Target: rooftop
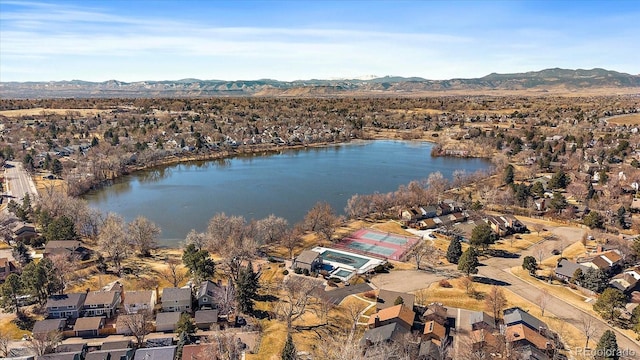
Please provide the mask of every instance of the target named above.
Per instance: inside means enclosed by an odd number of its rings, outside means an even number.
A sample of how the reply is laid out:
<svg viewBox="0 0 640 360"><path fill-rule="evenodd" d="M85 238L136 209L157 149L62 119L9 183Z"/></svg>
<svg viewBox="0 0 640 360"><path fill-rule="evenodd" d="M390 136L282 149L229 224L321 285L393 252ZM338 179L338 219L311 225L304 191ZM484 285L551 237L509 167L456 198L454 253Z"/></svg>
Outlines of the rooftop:
<svg viewBox="0 0 640 360"><path fill-rule="evenodd" d="M410 326L412 326L415 316L414 312L403 305L396 305L391 307L383 309L379 311L375 314L370 316L368 323L370 325L375 325L375 319L377 318L381 321L385 321L397 318L401 320Z"/></svg>

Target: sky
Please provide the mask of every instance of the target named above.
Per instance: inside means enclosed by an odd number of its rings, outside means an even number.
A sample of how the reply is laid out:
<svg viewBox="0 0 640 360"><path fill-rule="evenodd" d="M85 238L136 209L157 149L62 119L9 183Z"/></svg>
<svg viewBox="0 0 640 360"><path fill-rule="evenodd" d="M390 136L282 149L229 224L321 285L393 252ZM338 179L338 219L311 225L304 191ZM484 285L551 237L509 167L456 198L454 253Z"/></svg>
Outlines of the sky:
<svg viewBox="0 0 640 360"><path fill-rule="evenodd" d="M118 0L102 1L22 1L0 0L0 82L77 80L96 81L116 80L125 81L176 80L186 78L232 80L276 79L283 80L358 78L373 76L416 76L428 79L475 78L489 74L534 71L556 67L574 69L602 68L640 75L640 2L636 1L361 1L167 1Z"/></svg>

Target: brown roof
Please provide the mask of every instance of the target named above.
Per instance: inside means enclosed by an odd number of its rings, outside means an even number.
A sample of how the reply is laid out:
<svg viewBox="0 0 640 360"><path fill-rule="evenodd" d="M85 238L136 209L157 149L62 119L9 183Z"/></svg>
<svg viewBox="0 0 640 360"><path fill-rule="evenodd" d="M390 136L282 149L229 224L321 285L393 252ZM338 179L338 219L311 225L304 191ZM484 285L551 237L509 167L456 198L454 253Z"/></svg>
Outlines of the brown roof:
<svg viewBox="0 0 640 360"><path fill-rule="evenodd" d="M375 324L375 320L376 316L380 321L385 321L393 319L398 318L410 326L414 325L412 324L415 317L415 313L403 305L396 305L379 311L375 314L370 317L368 322L369 326Z"/></svg>
<svg viewBox="0 0 640 360"><path fill-rule="evenodd" d="M592 263L600 269L606 269L610 267L610 264L604 259L600 256L599 256L595 258L590 262Z"/></svg>
<svg viewBox="0 0 640 360"><path fill-rule="evenodd" d="M622 258L617 252L613 251L608 251L600 256L605 257L608 259L613 263L615 263L621 260Z"/></svg>
<svg viewBox="0 0 640 360"><path fill-rule="evenodd" d="M83 306L95 305L106 304L112 304L118 295L120 291L95 291L87 293L87 295Z"/></svg>
<svg viewBox="0 0 640 360"><path fill-rule="evenodd" d="M204 349L206 348L207 344L194 344L190 345L184 345L182 352L182 360L204 360L206 356L204 353Z"/></svg>
<svg viewBox="0 0 640 360"><path fill-rule="evenodd" d="M73 331L79 331L96 330L101 328L104 323L105 317L85 317L77 319Z"/></svg>
<svg viewBox="0 0 640 360"><path fill-rule="evenodd" d="M490 331L483 329L472 331L471 336L471 340L474 345L478 345L484 343L485 349L492 350L498 349L499 342L497 337Z"/></svg>
<svg viewBox="0 0 640 360"><path fill-rule="evenodd" d="M523 339L527 341L539 349L544 350L550 342L542 335L528 327L522 324L518 324L516 325L512 325L507 327L505 335L508 341L512 342L519 341Z"/></svg>
<svg viewBox="0 0 640 360"><path fill-rule="evenodd" d="M45 246L45 252L48 250L59 248L70 249L74 249L80 246L81 246L81 242L76 240L64 240L60 241L49 241Z"/></svg>
<svg viewBox="0 0 640 360"><path fill-rule="evenodd" d="M321 255L317 252L310 250L306 250L299 254L296 258L296 262L307 263L305 264L310 264L320 256Z"/></svg>
<svg viewBox="0 0 640 360"><path fill-rule="evenodd" d="M446 330L443 326L438 323L434 321L430 321L426 323L425 322L425 326L423 334L426 335L432 334L435 335L437 340L442 340L445 338Z"/></svg>

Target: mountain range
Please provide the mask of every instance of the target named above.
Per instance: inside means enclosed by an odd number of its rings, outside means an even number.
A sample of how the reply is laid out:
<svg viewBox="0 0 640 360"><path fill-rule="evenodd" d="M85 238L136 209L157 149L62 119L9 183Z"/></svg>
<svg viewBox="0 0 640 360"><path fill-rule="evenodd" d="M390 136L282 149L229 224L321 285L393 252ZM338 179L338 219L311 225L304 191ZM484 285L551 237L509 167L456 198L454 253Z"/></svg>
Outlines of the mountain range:
<svg viewBox="0 0 640 360"><path fill-rule="evenodd" d="M0 82L0 98L66 98L75 97L82 98L95 97L106 98L167 97L253 96L363 96L367 95L396 96L436 92L464 92L489 94L493 91L520 92L524 91L547 92L576 92L600 89L621 89L625 92L640 93L640 76L597 68L589 70L575 70L554 68L533 72L506 74L493 73L480 78L465 79L431 80L418 77L400 77L390 76L359 79L278 81L269 79L228 81L220 80L183 79L179 80L124 82L116 80L101 82L91 82L78 80L42 82Z"/></svg>

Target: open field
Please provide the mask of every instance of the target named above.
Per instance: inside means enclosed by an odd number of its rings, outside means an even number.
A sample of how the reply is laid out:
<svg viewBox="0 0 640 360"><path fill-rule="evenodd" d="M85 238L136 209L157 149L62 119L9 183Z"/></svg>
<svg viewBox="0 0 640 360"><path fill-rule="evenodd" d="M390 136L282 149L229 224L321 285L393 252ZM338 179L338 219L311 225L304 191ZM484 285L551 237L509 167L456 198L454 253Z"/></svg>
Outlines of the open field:
<svg viewBox="0 0 640 360"><path fill-rule="evenodd" d="M11 118L16 118L24 116L32 116L39 115L37 116L55 115L86 116L92 116L101 113L107 112L112 110L84 109L70 109L32 108L30 109L7 110L0 111L0 116L5 116Z"/></svg>
<svg viewBox="0 0 640 360"><path fill-rule="evenodd" d="M627 114L629 115L625 115L615 116L606 120L607 122L611 124L622 125L640 125L640 114Z"/></svg>

